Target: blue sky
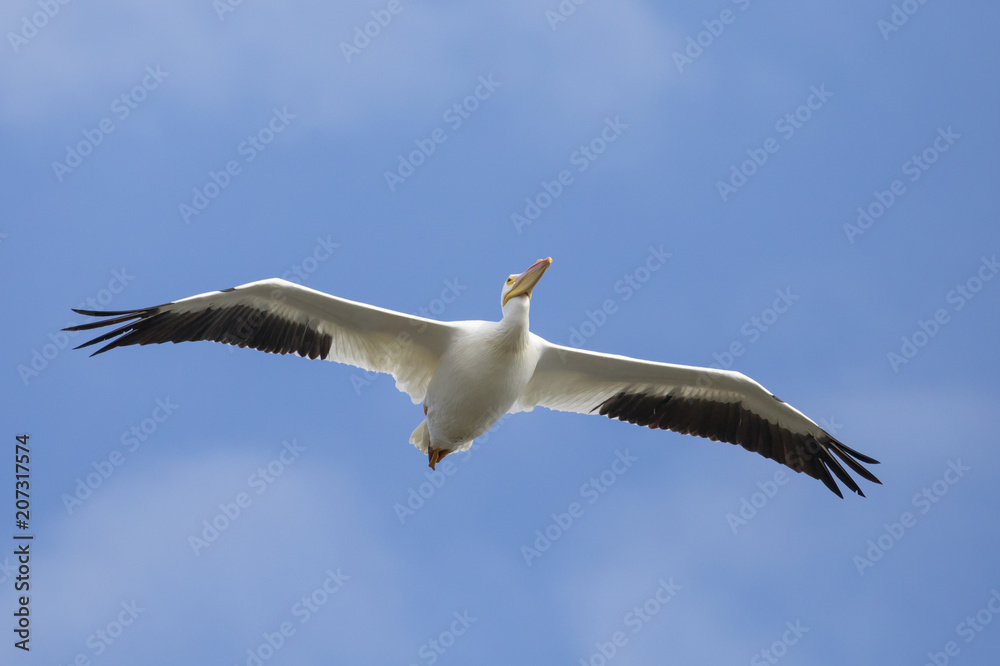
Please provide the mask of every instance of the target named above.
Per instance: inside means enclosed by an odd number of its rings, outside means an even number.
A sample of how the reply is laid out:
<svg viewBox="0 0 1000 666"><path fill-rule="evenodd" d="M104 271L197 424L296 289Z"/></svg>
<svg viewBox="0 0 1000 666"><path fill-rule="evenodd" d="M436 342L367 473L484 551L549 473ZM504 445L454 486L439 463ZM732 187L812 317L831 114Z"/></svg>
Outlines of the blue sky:
<svg viewBox="0 0 1000 666"><path fill-rule="evenodd" d="M996 6L989 3L585 2L529 1L490 6L429 2L276 3L54 3L17 1L4 3L0 156L7 213L0 222L0 272L8 321L3 349L4 524L0 574L5 663L177 664L761 663L992 663L1000 644L1000 584L996 563L998 358L997 85ZM820 483L726 444L542 409L506 418L468 454L455 455L436 477L406 438L423 416L391 382L348 367L204 344L119 349L91 360L61 328L83 320L70 307L137 308L269 277L288 276L338 296L449 320L498 318L502 280L545 255L555 260L532 298L531 330L555 342L674 363L726 365L749 375L882 464L865 498L832 496ZM22 431L31 435L31 653L13 648L13 443Z"/></svg>

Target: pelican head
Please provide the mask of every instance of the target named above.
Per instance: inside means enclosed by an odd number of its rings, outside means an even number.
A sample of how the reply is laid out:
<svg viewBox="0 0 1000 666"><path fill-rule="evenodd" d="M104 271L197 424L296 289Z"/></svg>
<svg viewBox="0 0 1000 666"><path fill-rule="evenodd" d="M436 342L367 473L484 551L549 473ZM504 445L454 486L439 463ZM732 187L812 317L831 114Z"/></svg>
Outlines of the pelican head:
<svg viewBox="0 0 1000 666"><path fill-rule="evenodd" d="M502 306L506 306L509 300L515 297L522 296L529 299L532 291L535 286L552 262L551 257L538 260L522 273L517 275L510 275L507 279L502 290Z"/></svg>

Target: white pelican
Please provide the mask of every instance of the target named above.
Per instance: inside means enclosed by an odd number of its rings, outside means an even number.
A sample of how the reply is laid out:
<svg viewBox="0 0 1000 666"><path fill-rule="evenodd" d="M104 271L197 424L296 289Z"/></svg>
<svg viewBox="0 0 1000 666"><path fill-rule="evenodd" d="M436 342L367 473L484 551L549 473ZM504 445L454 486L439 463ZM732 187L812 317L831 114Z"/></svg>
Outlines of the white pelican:
<svg viewBox="0 0 1000 666"><path fill-rule="evenodd" d="M859 463L879 463L845 446L810 419L744 375L735 372L646 361L555 345L529 331L529 305L533 289L552 262L550 258L539 260L521 274L508 276L501 291L502 319L498 322L475 321L441 322L347 300L280 279L263 280L142 309L110 312L79 310L75 312L106 319L64 329L74 331L123 324L77 348L111 340L92 355L125 345L208 340L275 353L333 361L392 375L398 389L408 394L415 404L422 401L425 418L410 435L410 442L427 455L432 468L449 453L465 450L506 413L529 411L539 405L555 410L600 415L640 425L736 444L818 479L839 496L843 496L830 471L856 494L865 495L836 458L862 477L877 484L881 482Z"/></svg>

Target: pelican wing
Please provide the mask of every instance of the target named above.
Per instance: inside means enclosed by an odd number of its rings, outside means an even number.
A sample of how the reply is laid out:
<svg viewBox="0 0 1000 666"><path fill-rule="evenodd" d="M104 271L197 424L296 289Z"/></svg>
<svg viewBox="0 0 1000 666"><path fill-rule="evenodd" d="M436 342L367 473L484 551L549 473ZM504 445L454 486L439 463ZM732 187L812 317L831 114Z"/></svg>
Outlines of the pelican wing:
<svg viewBox="0 0 1000 666"><path fill-rule="evenodd" d="M121 326L79 346L84 347L107 341L93 356L120 346L207 340L279 354L291 353L307 358L334 361L393 376L399 389L409 394L415 403L422 401L429 382L456 329L454 324L409 315L336 297L280 279L270 279L194 296L170 303L135 310L117 311L74 310L83 315L106 317L98 321L72 327L65 330L84 330L116 325Z"/></svg>
<svg viewBox="0 0 1000 666"><path fill-rule="evenodd" d="M616 355L597 353L551 344L534 335L535 344L541 346L540 356L532 378L513 411L530 410L539 405L550 409L588 414L593 413L651 428L668 430L735 444L820 480L838 496L843 496L833 475L858 495L865 495L837 459L868 481L881 482L858 462L879 463L844 445L799 411L777 398L758 383L737 372L644 361Z"/></svg>

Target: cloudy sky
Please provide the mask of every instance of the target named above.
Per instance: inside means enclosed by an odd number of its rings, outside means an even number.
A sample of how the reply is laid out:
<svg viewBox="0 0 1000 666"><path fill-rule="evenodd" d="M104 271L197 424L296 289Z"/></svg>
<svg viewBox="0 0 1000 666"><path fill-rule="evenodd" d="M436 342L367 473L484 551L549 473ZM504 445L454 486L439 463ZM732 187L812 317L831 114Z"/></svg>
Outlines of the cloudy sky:
<svg viewBox="0 0 1000 666"><path fill-rule="evenodd" d="M0 173L6 210L0 221L0 277L4 285L2 524L0 591L4 663L59 664L719 664L990 663L1000 649L998 543L997 350L1000 236L997 224L997 6L986 2L585 2L526 0L490 5L402 0L342 3L205 0L161 4L14 0L1 7ZM84 319L69 308L132 309L275 276L348 298L443 319L497 319L502 280L545 255L555 260L532 298L532 330L554 342L669 362L727 367L746 373L882 464L874 470L885 484L840 501L821 484L736 447L591 417L538 410L504 419L468 453L450 457L435 476L406 438L423 415L388 379L347 367L203 343L122 349L94 358L71 348L87 338L59 331ZM13 647L17 580L14 534L30 534L30 654ZM30 522L26 531L14 526L15 436L30 435Z"/></svg>

